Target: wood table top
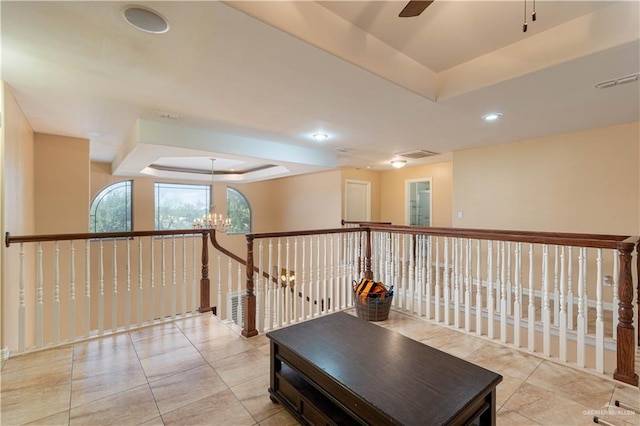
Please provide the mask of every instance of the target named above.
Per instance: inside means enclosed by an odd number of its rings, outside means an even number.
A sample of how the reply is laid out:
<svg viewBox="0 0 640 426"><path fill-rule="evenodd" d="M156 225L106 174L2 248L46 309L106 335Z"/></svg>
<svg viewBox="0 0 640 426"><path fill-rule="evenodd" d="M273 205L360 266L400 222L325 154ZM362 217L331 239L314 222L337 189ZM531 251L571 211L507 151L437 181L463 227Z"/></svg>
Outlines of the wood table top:
<svg viewBox="0 0 640 426"><path fill-rule="evenodd" d="M450 421L477 397L484 396L493 390L503 379L500 375L397 333L343 312L340 312L267 333L269 339L308 361L341 386L387 414L396 422L402 424L443 424Z"/></svg>

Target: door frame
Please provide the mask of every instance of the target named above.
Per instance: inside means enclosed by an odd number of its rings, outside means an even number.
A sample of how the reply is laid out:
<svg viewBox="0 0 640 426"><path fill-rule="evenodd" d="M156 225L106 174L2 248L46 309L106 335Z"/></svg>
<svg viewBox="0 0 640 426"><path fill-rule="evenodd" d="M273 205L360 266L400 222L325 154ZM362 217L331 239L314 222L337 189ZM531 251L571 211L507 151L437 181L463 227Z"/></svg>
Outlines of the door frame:
<svg viewBox="0 0 640 426"><path fill-rule="evenodd" d="M348 198L349 193L348 189L348 185L351 184L365 185L366 189L366 217L365 221L371 221L371 181L366 181L351 179L345 179L344 202L344 207L343 214L345 219L347 218L347 214L349 206L348 203Z"/></svg>

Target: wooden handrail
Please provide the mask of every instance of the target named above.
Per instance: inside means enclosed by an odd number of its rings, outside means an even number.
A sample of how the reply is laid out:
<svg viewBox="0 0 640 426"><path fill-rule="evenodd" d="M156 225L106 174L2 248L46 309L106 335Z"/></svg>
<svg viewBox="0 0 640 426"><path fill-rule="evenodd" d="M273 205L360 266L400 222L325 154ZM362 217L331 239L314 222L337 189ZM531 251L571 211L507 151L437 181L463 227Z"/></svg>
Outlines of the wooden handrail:
<svg viewBox="0 0 640 426"><path fill-rule="evenodd" d="M210 231L206 229L183 229L185 230L143 231L119 232L93 233L57 234L51 234L20 236L12 236L7 231L5 235L5 244L8 248L12 243L33 242L62 241L77 240L95 240L102 239L125 238L141 237L148 236L155 236L199 234L206 234Z"/></svg>
<svg viewBox="0 0 640 426"><path fill-rule="evenodd" d="M632 236L586 234L522 231L500 230L487 230L467 228L450 228L420 227L396 225L375 225L367 227L373 231L390 232L417 235L430 235L458 237L485 240L495 240L543 244L551 244L563 246L581 246L585 247L618 249L622 245L626 246L633 245L639 241L640 237Z"/></svg>

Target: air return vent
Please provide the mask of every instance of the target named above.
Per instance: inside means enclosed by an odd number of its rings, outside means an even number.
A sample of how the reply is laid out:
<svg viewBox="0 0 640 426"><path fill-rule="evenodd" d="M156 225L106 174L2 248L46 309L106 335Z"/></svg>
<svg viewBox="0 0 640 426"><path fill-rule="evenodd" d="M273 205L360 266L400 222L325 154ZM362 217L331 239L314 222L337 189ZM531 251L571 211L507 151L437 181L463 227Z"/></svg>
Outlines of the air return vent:
<svg viewBox="0 0 640 426"><path fill-rule="evenodd" d="M435 152L424 150L415 150L417 151L413 151L402 153L396 154L399 156L412 159L419 159L438 155L440 154Z"/></svg>

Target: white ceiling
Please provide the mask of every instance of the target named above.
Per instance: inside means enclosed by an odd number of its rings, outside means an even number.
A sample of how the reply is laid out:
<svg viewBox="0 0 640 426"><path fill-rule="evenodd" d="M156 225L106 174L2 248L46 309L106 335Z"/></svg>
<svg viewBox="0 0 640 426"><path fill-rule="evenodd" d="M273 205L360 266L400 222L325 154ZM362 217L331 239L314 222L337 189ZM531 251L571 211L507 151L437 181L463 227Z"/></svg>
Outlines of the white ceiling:
<svg viewBox="0 0 640 426"><path fill-rule="evenodd" d="M383 170L400 153L422 149L444 154L424 160L409 160L409 166L450 158L451 151L639 120L640 88L637 82L598 91L593 84L640 71L640 3L636 1L536 1L537 22L528 21L528 32L522 33L523 1L465 1L437 0L417 18L398 18L404 2L279 1L243 2L138 2L166 16L171 28L165 35L138 31L123 20L122 11L128 2L1 2L2 75L35 131L90 139L91 160L111 162L114 175L133 176L142 174L209 181L212 156L218 159L216 169L228 171L215 179L246 182L348 166ZM490 110L504 113L499 122L485 123L479 118ZM330 137L321 143L310 136L321 131ZM161 117L167 113L181 117L178 121Z"/></svg>

